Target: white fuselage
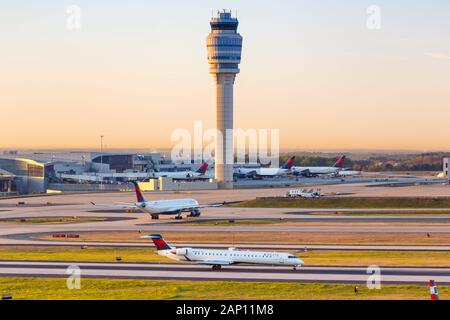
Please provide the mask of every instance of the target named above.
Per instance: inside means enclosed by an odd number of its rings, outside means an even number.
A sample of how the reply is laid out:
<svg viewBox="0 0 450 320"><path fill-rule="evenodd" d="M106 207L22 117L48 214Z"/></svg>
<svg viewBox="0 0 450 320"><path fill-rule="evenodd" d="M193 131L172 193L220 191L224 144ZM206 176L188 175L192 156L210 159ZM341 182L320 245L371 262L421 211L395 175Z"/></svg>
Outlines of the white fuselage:
<svg viewBox="0 0 450 320"><path fill-rule="evenodd" d="M290 169L276 168L237 168L236 170L235 168L235 173L239 175L249 175L264 176L277 176L286 175L292 172L291 171Z"/></svg>
<svg viewBox="0 0 450 320"><path fill-rule="evenodd" d="M209 179L211 175L212 174L203 174L199 172L189 171L180 171L176 172L155 172L153 175L154 178L164 177L168 177L174 179L198 179L202 178L205 179Z"/></svg>
<svg viewBox="0 0 450 320"><path fill-rule="evenodd" d="M350 176L361 175L362 173L362 171L352 170L342 170L337 173L340 176Z"/></svg>
<svg viewBox="0 0 450 320"><path fill-rule="evenodd" d="M200 249L192 248L170 248L172 249L158 251L159 254L178 261L188 261L197 262L203 264L241 264L239 263L252 264L278 265L295 266L300 266L304 264L302 260L292 254L286 253L251 251L236 250L232 249L224 250Z"/></svg>
<svg viewBox="0 0 450 320"><path fill-rule="evenodd" d="M163 213L172 214L178 213L180 212L191 211L199 207L199 203L194 199L175 199L171 200L165 200L149 201L137 202L135 205L141 210L150 214L165 214Z"/></svg>
<svg viewBox="0 0 450 320"><path fill-rule="evenodd" d="M295 175L295 173L300 174L309 174L313 175L328 174L335 174L339 172L343 168L335 167L306 167L294 166L293 168L292 166L292 171Z"/></svg>

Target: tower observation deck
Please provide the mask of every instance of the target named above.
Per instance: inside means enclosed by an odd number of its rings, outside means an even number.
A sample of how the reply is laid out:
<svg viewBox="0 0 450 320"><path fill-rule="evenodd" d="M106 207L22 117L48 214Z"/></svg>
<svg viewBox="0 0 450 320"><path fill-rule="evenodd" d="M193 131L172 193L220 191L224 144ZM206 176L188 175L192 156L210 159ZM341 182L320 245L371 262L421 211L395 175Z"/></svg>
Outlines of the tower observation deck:
<svg viewBox="0 0 450 320"><path fill-rule="evenodd" d="M241 59L242 43L242 36L237 32L238 24L237 18L232 17L231 11L224 10L219 12L210 20L211 32L207 38L208 62L210 66L210 72L213 76L216 86L216 125L217 133L215 151L215 176L218 182L220 188L233 188L233 163L234 159L233 138L233 87L236 74L239 73L239 64Z"/></svg>

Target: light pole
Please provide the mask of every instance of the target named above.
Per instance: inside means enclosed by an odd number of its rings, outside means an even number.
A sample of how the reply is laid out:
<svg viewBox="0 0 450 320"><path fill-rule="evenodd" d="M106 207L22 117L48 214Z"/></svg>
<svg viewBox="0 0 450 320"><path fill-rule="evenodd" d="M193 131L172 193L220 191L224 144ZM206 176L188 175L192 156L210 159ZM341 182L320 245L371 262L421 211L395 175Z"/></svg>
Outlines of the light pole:
<svg viewBox="0 0 450 320"><path fill-rule="evenodd" d="M102 191L103 187L103 180L102 176L103 166L103 141L104 135L100 135L101 141L101 157L100 155L101 160L100 175L100 188Z"/></svg>

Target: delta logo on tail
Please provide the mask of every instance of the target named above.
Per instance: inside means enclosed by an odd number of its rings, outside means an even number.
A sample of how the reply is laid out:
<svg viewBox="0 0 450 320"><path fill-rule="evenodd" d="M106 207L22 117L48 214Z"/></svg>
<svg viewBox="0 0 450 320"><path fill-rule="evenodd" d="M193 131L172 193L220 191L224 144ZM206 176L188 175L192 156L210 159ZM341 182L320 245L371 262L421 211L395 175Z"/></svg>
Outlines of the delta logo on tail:
<svg viewBox="0 0 450 320"><path fill-rule="evenodd" d="M157 234L153 234L149 236L152 240L156 247L158 251L161 250L170 250L171 248L165 241L161 235Z"/></svg>
<svg viewBox="0 0 450 320"><path fill-rule="evenodd" d="M138 182L134 181L132 181L133 185L134 185L137 199L138 202L145 202L145 200L139 186Z"/></svg>
<svg viewBox="0 0 450 320"><path fill-rule="evenodd" d="M336 163L332 166L338 168L342 168L344 167L345 159L346 161L346 157L347 156L343 155L336 161Z"/></svg>
<svg viewBox="0 0 450 320"><path fill-rule="evenodd" d="M293 156L280 168L285 169L291 169L294 164L296 156Z"/></svg>
<svg viewBox="0 0 450 320"><path fill-rule="evenodd" d="M201 166L196 172L197 173L201 173L199 174L203 175L205 174L208 167L208 163L207 162L203 162Z"/></svg>

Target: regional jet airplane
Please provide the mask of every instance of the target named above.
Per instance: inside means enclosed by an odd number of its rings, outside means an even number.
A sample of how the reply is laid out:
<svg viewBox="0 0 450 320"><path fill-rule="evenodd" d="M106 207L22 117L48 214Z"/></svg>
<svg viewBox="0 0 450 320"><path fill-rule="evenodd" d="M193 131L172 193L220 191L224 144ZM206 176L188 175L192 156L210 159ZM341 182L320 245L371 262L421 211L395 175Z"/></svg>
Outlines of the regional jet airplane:
<svg viewBox="0 0 450 320"><path fill-rule="evenodd" d="M239 176L254 177L277 176L281 176L286 175L291 173L291 169L293 165L295 160L295 156L292 156L284 165L279 168L245 168L241 167L234 170L234 173Z"/></svg>
<svg viewBox="0 0 450 320"><path fill-rule="evenodd" d="M291 170L294 175L310 176L314 176L330 174L337 174L338 172L343 170L343 168L346 157L345 155L342 155L336 162L332 167L325 167L313 166L307 167L297 166L293 166Z"/></svg>
<svg viewBox="0 0 450 320"><path fill-rule="evenodd" d="M259 251L251 251L237 250L234 248L230 248L227 250L221 250L190 248L178 248L171 246L165 242L162 236L157 234L140 237L152 239L157 249L158 254L174 260L183 261L190 261L200 264L211 265L213 270L220 270L222 265L243 264L253 264L276 265L291 266L295 271L297 267L304 265L304 262L296 256L288 253L267 252Z"/></svg>
<svg viewBox="0 0 450 320"><path fill-rule="evenodd" d="M208 207L217 207L221 205L201 205L194 199L178 199L164 200L146 201L137 182L133 181L137 199L137 203L121 203L110 205L101 205L91 202L94 206L119 207L125 209L136 209L151 215L152 219L158 219L160 215L177 215L175 219L182 219L181 212L190 212L190 216L195 217L199 217L201 213L199 208Z"/></svg>

